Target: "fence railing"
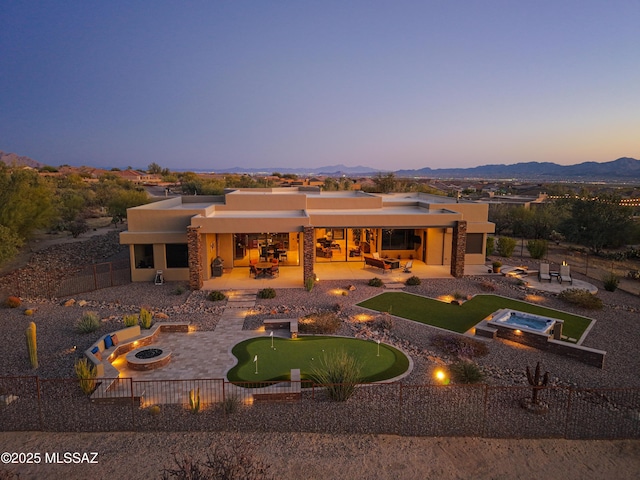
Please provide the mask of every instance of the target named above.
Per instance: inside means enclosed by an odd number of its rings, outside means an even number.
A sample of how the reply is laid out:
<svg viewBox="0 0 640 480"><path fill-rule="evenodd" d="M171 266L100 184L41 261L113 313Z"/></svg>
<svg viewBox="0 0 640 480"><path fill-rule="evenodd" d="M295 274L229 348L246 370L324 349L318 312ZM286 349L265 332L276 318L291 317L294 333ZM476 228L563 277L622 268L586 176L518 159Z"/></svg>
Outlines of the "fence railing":
<svg viewBox="0 0 640 480"><path fill-rule="evenodd" d="M352 397L344 402L331 401L324 386L286 382L238 385L219 379L148 381L119 378L115 387L92 399L81 392L77 379L42 379L38 377L0 377L0 431L24 430L100 432L105 431L238 431L395 434L409 436L474 436L490 438L536 438L607 439L640 438L640 388L598 389L581 389L558 387L541 388L538 394L541 404L533 411L524 407L531 396L531 387L475 385L407 385L399 383L366 384L357 387ZM200 408L197 413L190 409L189 394L199 392ZM293 397L282 392L297 392Z"/></svg>
<svg viewBox="0 0 640 480"><path fill-rule="evenodd" d="M107 262L87 265L73 270L58 270L40 273L36 278L32 275L17 275L11 288L12 294L24 297L39 297L52 298L63 297L115 286L129 284L131 280L129 259L112 262Z"/></svg>

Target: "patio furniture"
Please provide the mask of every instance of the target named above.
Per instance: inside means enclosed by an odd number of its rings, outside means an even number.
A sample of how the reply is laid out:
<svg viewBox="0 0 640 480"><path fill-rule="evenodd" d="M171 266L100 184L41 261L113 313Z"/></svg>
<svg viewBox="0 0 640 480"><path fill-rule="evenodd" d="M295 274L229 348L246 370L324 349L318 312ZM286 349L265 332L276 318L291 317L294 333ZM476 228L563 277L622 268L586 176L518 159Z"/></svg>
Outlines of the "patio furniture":
<svg viewBox="0 0 640 480"><path fill-rule="evenodd" d="M572 278L570 274L570 266L568 265L561 265L558 280L561 284L566 281L570 283L572 286Z"/></svg>
<svg viewBox="0 0 640 480"><path fill-rule="evenodd" d="M547 280L551 283L550 266L548 263L542 263L539 268L538 279L540 281Z"/></svg>
<svg viewBox="0 0 640 480"><path fill-rule="evenodd" d="M350 257L360 257L362 254L360 247L358 245L358 247L350 249L349 254Z"/></svg>
<svg viewBox="0 0 640 480"><path fill-rule="evenodd" d="M406 273L411 273L412 263L413 265L413 260L409 260L404 266L403 268L403 272Z"/></svg>
<svg viewBox="0 0 640 480"><path fill-rule="evenodd" d="M272 262L268 261L270 262L258 262L255 266L257 273L255 278L264 277L268 275L271 275L273 266L274 266Z"/></svg>
<svg viewBox="0 0 640 480"><path fill-rule="evenodd" d="M257 276L258 272L256 267L255 264L250 264L250 278L252 275L255 279Z"/></svg>
<svg viewBox="0 0 640 480"><path fill-rule="evenodd" d="M383 269L383 273L385 273L385 275L387 271L391 269L391 267L388 263L383 260L382 259L365 256L364 258L365 264L366 267L367 265Z"/></svg>

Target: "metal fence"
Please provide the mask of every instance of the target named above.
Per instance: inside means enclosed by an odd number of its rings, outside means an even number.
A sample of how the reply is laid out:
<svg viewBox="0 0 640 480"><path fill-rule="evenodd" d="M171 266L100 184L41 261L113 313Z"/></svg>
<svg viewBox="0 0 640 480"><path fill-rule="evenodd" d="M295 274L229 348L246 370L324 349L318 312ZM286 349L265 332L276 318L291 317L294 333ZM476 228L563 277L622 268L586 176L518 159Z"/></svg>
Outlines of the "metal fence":
<svg viewBox="0 0 640 480"><path fill-rule="evenodd" d="M59 270L44 272L35 277L31 275L17 275L11 290L12 294L24 297L39 297L54 298L63 297L115 286L129 284L131 280L129 259L118 261L93 264L84 266L72 271L66 270Z"/></svg>
<svg viewBox="0 0 640 480"><path fill-rule="evenodd" d="M607 439L640 438L640 388L598 389L577 389L557 387L541 388L538 393L541 405L535 412L523 407L532 393L531 387L508 387L481 385L407 385L399 383L366 384L357 387L352 397L344 402L331 401L324 386L286 382L238 385L220 379L141 381L125 378L116 379L116 385L96 398L83 395L76 379L43 379L36 377L0 377L0 430L82 431L87 432L118 431L236 431L394 434L409 436L471 436L491 438L536 438ZM199 394L200 409L195 415L190 407L189 394ZM298 392L293 397L285 392Z"/></svg>

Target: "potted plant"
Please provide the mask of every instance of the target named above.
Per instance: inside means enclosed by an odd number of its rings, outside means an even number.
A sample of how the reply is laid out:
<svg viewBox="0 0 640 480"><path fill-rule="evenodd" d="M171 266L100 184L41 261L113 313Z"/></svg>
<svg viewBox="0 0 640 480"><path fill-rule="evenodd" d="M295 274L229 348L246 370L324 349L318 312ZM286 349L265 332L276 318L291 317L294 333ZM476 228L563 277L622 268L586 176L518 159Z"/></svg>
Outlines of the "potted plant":
<svg viewBox="0 0 640 480"><path fill-rule="evenodd" d="M494 261L492 264L494 274L495 273L500 273L501 267L502 267L502 263L499 261Z"/></svg>

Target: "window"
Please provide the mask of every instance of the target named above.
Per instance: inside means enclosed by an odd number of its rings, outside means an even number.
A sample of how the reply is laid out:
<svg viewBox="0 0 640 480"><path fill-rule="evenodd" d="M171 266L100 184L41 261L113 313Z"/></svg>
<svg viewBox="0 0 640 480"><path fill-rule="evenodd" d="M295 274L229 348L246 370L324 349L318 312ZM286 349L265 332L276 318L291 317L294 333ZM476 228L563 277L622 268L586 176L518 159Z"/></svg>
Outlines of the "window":
<svg viewBox="0 0 640 480"><path fill-rule="evenodd" d="M153 244L140 244L138 245L134 245L134 254L135 268L141 269L146 268L154 268Z"/></svg>
<svg viewBox="0 0 640 480"><path fill-rule="evenodd" d="M382 250L413 250L414 248L415 237L413 229L405 230L407 229L384 229L382 232Z"/></svg>
<svg viewBox="0 0 640 480"><path fill-rule="evenodd" d="M485 234L479 233L473 233L467 234L466 241L466 254L483 254L483 235Z"/></svg>
<svg viewBox="0 0 640 480"><path fill-rule="evenodd" d="M188 248L187 244L166 244L166 254L167 268L188 268Z"/></svg>

